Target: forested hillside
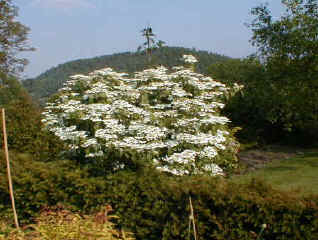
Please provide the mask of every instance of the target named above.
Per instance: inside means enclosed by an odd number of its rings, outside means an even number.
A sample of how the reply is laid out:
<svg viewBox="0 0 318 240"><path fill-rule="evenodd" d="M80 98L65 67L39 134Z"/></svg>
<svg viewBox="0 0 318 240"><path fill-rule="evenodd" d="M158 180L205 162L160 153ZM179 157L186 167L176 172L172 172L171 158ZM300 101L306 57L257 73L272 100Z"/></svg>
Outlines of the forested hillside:
<svg viewBox="0 0 318 240"><path fill-rule="evenodd" d="M35 99L43 101L49 96L56 92L60 88L70 75L79 74L86 74L100 68L110 67L117 71L132 72L139 71L150 65L154 65L158 64L170 67L171 66L179 65L181 62L180 58L184 54L191 54L198 58L200 62L197 67L197 72L206 73L209 66L214 63L228 59L230 58L218 54L210 53L206 51L198 51L194 49L190 49L179 47L163 47L156 50L153 54L151 62L149 64L147 57L144 52L138 52L134 53L130 52L102 56L89 59L83 59L72 61L59 65L56 67L52 68L33 79L28 79L23 82L24 87L28 90Z"/></svg>

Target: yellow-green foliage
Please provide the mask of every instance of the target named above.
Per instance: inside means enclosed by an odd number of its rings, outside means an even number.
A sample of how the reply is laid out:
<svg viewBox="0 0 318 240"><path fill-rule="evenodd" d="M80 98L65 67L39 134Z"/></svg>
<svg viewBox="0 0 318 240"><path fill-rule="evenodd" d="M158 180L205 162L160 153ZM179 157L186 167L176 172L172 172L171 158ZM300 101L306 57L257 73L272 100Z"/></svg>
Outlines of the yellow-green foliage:
<svg viewBox="0 0 318 240"><path fill-rule="evenodd" d="M4 223L0 223L0 240L30 240L28 239L37 240L91 240L120 240L118 239L127 240L133 240L132 234L114 229L114 224L109 220L116 217L109 214L109 207L107 207L95 215L88 215L82 216L63 209L53 210L47 209L36 219L36 223L22 228L24 230L17 230L9 227Z"/></svg>

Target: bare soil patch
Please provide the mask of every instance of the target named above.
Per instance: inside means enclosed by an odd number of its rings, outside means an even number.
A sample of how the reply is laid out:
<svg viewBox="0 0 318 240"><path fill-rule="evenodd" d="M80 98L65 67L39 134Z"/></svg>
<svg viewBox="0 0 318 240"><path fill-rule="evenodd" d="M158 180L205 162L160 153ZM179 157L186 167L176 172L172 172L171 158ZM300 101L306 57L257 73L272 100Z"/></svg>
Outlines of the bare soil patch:
<svg viewBox="0 0 318 240"><path fill-rule="evenodd" d="M306 150L298 148L289 147L281 146L274 146L270 145L272 146L267 146L263 148L246 150L238 153L238 157L240 165L242 166L242 170L239 174L244 174L251 171L259 169L264 167L269 163L273 161L281 160L285 160L296 156L297 155L302 155Z"/></svg>

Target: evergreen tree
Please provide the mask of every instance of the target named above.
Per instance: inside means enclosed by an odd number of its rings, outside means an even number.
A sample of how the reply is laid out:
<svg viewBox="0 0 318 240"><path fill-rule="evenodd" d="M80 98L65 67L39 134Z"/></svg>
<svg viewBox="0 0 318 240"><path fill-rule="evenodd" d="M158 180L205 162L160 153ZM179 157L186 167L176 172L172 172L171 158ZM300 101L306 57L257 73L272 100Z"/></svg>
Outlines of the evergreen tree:
<svg viewBox="0 0 318 240"><path fill-rule="evenodd" d="M163 47L163 46L165 43L164 41L160 40L156 40L155 37L156 36L153 32L152 28L150 26L148 27L143 29L142 32L142 37L143 35L146 39L146 42L143 43L143 45L138 47L138 51L141 51L144 47L145 49L148 60L148 63L150 63L152 59L152 53L155 49Z"/></svg>

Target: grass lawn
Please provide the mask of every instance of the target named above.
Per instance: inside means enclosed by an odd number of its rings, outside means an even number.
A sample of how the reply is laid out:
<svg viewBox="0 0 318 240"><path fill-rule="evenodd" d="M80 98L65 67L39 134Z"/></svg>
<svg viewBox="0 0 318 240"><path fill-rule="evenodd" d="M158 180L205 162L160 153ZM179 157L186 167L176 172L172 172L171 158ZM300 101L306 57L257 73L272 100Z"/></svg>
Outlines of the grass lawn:
<svg viewBox="0 0 318 240"><path fill-rule="evenodd" d="M231 181L243 183L247 182L251 180L251 178L259 178L270 184L275 188L282 190L290 190L298 192L302 195L312 194L310 193L318 194L318 152L308 152L301 155L287 159L281 160L276 160L266 164L265 167L248 173L244 175L240 175L231 177Z"/></svg>

